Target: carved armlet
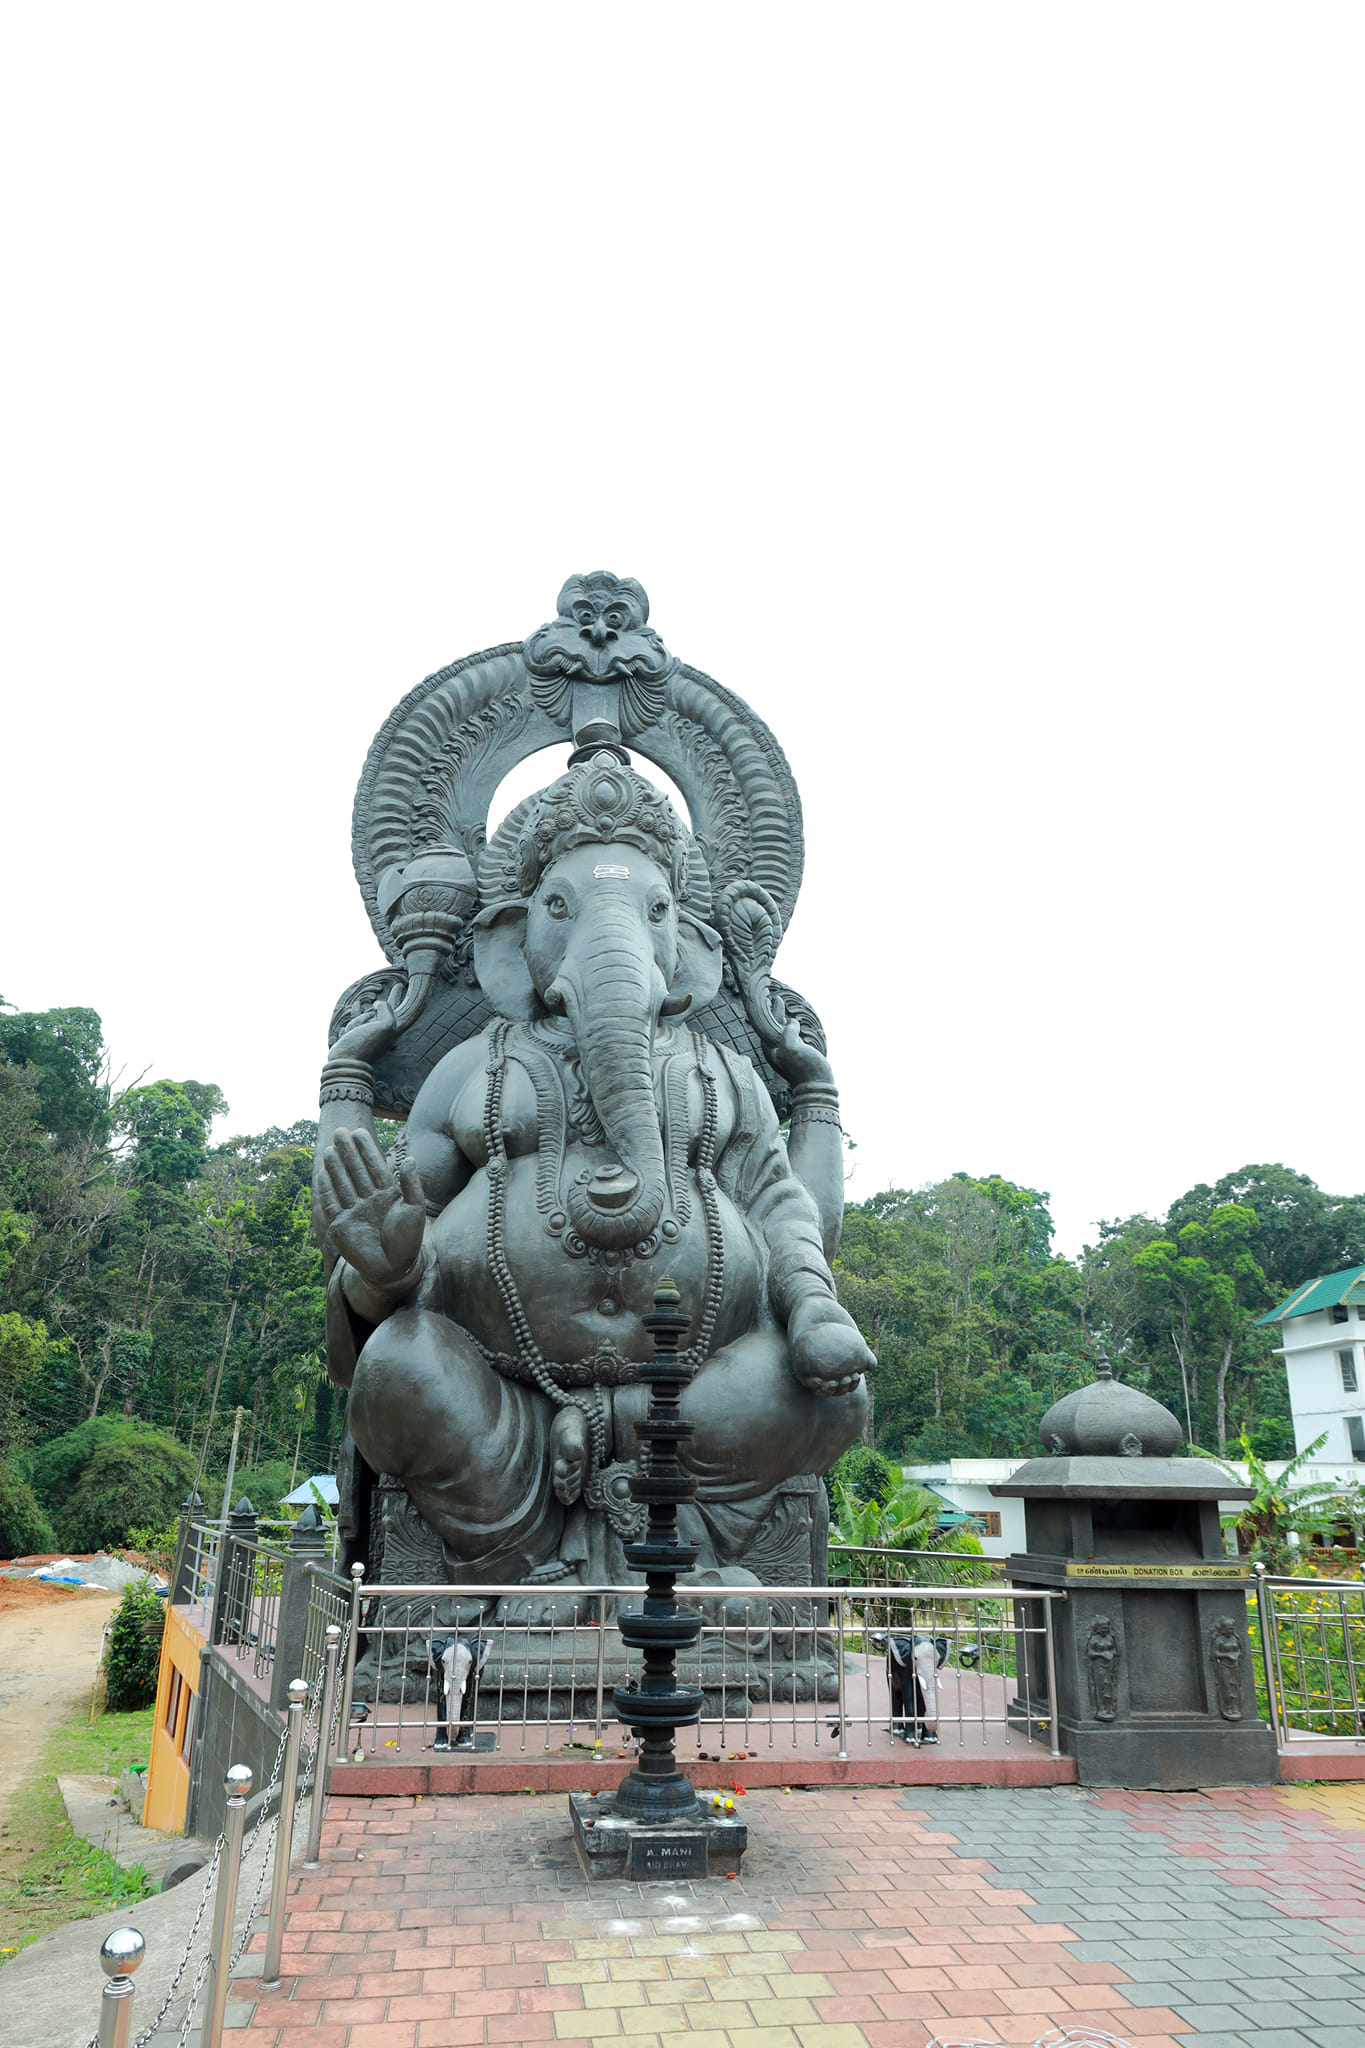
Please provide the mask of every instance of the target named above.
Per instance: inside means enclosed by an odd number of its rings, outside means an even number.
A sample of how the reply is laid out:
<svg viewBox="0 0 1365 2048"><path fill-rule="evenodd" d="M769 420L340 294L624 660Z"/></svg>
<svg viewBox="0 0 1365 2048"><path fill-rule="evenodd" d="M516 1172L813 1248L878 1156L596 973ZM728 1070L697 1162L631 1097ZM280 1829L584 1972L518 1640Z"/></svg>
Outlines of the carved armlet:
<svg viewBox="0 0 1365 2048"><path fill-rule="evenodd" d="M792 1088L790 1120L791 1124L822 1122L841 1128L838 1091L832 1082L814 1081L802 1081Z"/></svg>
<svg viewBox="0 0 1365 2048"><path fill-rule="evenodd" d="M373 1108L373 1071L368 1063L357 1059L341 1057L328 1059L322 1071L319 1095L319 1107L336 1102L355 1102Z"/></svg>

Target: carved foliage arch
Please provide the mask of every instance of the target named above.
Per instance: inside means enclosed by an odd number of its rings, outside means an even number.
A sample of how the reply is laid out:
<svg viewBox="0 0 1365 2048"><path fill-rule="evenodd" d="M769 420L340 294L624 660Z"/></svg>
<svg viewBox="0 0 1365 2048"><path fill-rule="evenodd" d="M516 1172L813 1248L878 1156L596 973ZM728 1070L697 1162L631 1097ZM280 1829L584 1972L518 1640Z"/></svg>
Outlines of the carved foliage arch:
<svg viewBox="0 0 1365 2048"><path fill-rule="evenodd" d="M488 809L501 780L527 756L570 739L563 691L546 691L527 670L526 643L510 643L470 655L428 676L392 710L369 750L356 793L352 825L353 863L372 928L396 974L368 975L345 992L333 1017L333 1036L357 1009L404 975L403 956L383 907L385 882L421 852L444 845L461 848L473 866L484 903L505 892L507 847L531 799L514 811L489 845ZM743 701L713 679L671 659L661 684L632 699L630 748L670 776L689 804L696 850L688 899L703 917L740 885L755 884L777 912L770 943L774 950L798 900L804 849L800 798L783 752L769 728ZM470 965L467 945L457 945L425 1010L375 1072L381 1113L404 1116L426 1073L445 1050L483 1027L490 1015ZM746 1053L759 1067L781 1113L785 1113L787 1087L768 1065L744 1000L755 962L731 958L727 945L727 973L716 1000L692 1020L697 1028ZM788 1006L814 1037L820 1030L809 1006L794 996ZM639 709L647 701L654 717L644 724Z"/></svg>

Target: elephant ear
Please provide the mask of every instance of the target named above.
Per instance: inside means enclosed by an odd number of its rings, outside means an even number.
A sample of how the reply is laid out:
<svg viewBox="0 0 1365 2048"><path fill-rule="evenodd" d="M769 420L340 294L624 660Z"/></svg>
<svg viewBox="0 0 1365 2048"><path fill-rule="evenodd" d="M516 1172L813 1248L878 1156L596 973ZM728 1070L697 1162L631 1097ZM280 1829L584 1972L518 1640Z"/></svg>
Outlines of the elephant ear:
<svg viewBox="0 0 1365 2048"><path fill-rule="evenodd" d="M534 989L525 958L524 945L528 903L519 899L506 899L485 909L473 922L473 964L478 981L494 1012L516 1021L530 1021L535 1013Z"/></svg>
<svg viewBox="0 0 1365 2048"><path fill-rule="evenodd" d="M678 966L668 993L665 1013L678 1016L685 1010L698 1011L712 1001L720 986L723 968L723 949L719 933L680 906L678 914Z"/></svg>

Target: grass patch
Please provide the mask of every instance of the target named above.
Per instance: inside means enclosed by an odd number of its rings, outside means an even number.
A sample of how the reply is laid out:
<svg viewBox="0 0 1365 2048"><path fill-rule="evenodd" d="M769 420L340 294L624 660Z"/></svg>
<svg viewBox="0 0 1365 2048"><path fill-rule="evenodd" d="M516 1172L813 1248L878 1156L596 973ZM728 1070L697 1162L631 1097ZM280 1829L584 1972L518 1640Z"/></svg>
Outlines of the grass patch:
<svg viewBox="0 0 1365 2048"><path fill-rule="evenodd" d="M126 1871L107 1851L93 1846L71 1830L56 1781L59 1773L118 1775L127 1764L146 1764L150 1751L154 1709L101 1715L91 1725L88 1700L53 1725L38 1769L14 1795L0 1845L0 1964L37 1937L59 1926L150 1895L151 1887L141 1866Z"/></svg>

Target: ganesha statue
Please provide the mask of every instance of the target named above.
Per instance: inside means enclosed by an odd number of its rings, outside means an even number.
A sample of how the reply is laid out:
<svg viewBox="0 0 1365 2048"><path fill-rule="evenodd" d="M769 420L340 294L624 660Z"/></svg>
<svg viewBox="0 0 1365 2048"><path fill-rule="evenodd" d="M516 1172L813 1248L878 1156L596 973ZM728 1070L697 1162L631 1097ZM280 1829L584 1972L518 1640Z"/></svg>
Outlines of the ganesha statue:
<svg viewBox="0 0 1365 2048"><path fill-rule="evenodd" d="M837 1096L815 1013L770 970L801 876L800 802L773 736L736 697L674 659L652 630L640 585L599 571L566 584L556 619L525 641L441 670L400 705L377 739L357 796L355 845L362 890L391 965L351 987L338 1005L323 1079L313 1207L328 1262L328 1373L345 1389L352 1455L342 1502L354 1551L375 1567L399 1497L405 1542L423 1530L451 1588L511 1584L562 1602L579 1586L619 1584L643 1515L630 1490L648 1396L638 1372L651 1347L643 1322L661 1274L673 1277L688 1315L685 1462L698 1487L679 1531L700 1546L700 1576L716 1586L817 1582L824 1563L822 1473L864 1430L872 1356L836 1295L830 1267L842 1213L843 1167ZM487 837L488 802L510 766L568 741L568 762ZM670 777L691 815L634 765L633 754ZM406 1126L386 1150L374 1115Z"/></svg>

